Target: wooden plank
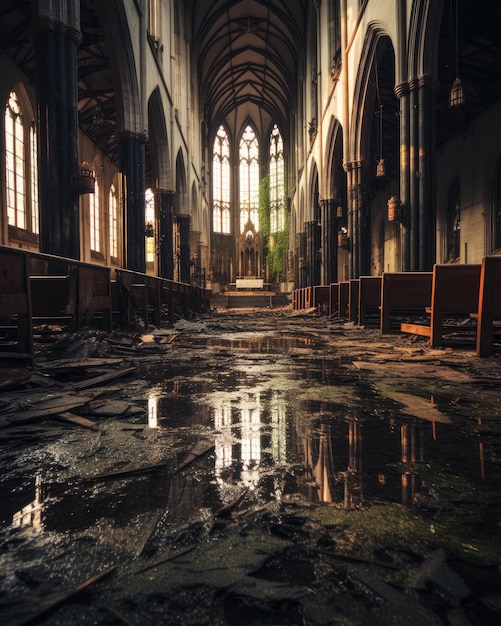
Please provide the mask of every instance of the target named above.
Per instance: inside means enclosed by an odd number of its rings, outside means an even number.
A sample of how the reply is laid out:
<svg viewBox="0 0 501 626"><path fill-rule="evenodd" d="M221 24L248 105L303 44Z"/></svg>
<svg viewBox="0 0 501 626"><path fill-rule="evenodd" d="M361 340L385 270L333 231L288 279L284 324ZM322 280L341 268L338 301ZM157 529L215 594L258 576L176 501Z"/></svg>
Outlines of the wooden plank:
<svg viewBox="0 0 501 626"><path fill-rule="evenodd" d="M63 421L67 422L86 428L97 431L99 427L96 423L83 417L77 415L73 413L67 411L62 413L58 413L55 417Z"/></svg>
<svg viewBox="0 0 501 626"><path fill-rule="evenodd" d="M400 330L402 332L421 336L430 337L431 335L431 330L430 326L419 324L405 323L401 323Z"/></svg>
<svg viewBox="0 0 501 626"><path fill-rule="evenodd" d="M72 387L76 389L81 390L85 389L121 378L126 376L136 371L136 367L132 367L117 371L111 372L82 381L74 383L72 383Z"/></svg>

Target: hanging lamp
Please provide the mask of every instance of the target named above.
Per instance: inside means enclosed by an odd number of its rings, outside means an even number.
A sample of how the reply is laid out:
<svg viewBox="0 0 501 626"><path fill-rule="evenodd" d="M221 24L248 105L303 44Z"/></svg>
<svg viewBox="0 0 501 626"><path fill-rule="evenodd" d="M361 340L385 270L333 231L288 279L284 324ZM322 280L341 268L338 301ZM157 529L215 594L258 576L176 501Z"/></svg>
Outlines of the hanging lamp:
<svg viewBox="0 0 501 626"><path fill-rule="evenodd" d="M465 101L465 94L461 79L459 77L459 57L458 48L459 32L458 25L459 15L458 0L455 0L455 13L454 17L455 21L455 61L456 77L451 88L449 96L449 108L457 108L463 106Z"/></svg>

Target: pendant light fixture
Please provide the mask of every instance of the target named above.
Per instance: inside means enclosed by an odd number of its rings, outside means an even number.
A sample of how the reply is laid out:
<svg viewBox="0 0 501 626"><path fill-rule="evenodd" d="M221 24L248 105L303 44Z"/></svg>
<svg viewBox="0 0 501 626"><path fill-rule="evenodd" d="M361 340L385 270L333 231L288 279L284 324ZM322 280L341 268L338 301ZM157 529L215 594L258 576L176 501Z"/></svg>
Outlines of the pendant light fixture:
<svg viewBox="0 0 501 626"><path fill-rule="evenodd" d="M451 7L454 2L454 24L453 26L455 34L455 64L456 76L449 94L449 108L457 108L462 106L465 101L465 95L463 86L460 78L459 77L459 53L458 49L459 31L458 27L459 13L459 8L458 6L459 0L451 0ZM452 9L451 14L452 16Z"/></svg>

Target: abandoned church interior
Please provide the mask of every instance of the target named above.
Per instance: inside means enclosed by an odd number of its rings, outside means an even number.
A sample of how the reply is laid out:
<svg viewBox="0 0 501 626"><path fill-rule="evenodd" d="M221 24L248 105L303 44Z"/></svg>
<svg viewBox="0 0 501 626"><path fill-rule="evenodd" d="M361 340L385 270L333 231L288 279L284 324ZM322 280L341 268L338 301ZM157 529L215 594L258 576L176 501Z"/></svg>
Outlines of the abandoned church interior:
<svg viewBox="0 0 501 626"><path fill-rule="evenodd" d="M1 452L0 621L6 624L299 624L491 625L501 619L500 475L501 471L501 2L494 0L0 0L0 444Z"/></svg>

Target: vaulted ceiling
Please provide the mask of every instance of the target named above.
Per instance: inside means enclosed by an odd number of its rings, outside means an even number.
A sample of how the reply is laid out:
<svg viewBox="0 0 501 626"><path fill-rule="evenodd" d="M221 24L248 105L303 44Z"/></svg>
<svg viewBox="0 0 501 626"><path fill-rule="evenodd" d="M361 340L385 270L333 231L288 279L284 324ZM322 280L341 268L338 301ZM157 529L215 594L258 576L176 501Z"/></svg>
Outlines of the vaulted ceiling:
<svg viewBox="0 0 501 626"><path fill-rule="evenodd" d="M307 10L308 0L218 0L211 2L204 0L195 0L190 3L192 41L199 79L199 91L208 123L214 129L224 120L236 134L249 117L256 125L258 131L267 130L271 121L278 122L281 128L287 129L290 111L296 108L298 79L304 68Z"/></svg>
<svg viewBox="0 0 501 626"><path fill-rule="evenodd" d="M205 120L213 133L224 120L236 136L247 119L252 119L259 132L267 130L272 121L277 121L286 134L290 131L289 117L297 106L297 91L301 75L305 72L306 34L310 17L315 14L314 2L307 0L186 0L179 3L184 9L185 26L191 39L193 63L197 73L196 81ZM437 59L436 108L436 137L438 147L459 129L464 128L501 97L501 2L497 0L457 0L459 19L455 36L455 24L452 19L456 0L444 1ZM104 0L81 0L81 26L83 38L78 51L79 89L79 121L81 129L116 163L118 157L116 136L117 124L115 99L120 87L114 84L110 60L110 42L106 41L100 17ZM30 36L32 0L1 0L0 5L0 54L6 54L23 72L34 86L35 68L33 44ZM460 111L451 111L448 106L448 94L456 73L456 40L458 49L457 66L465 88L466 102ZM96 105L102 110L104 123L95 119ZM394 85L383 80L389 98ZM385 123L385 136L391 128Z"/></svg>

